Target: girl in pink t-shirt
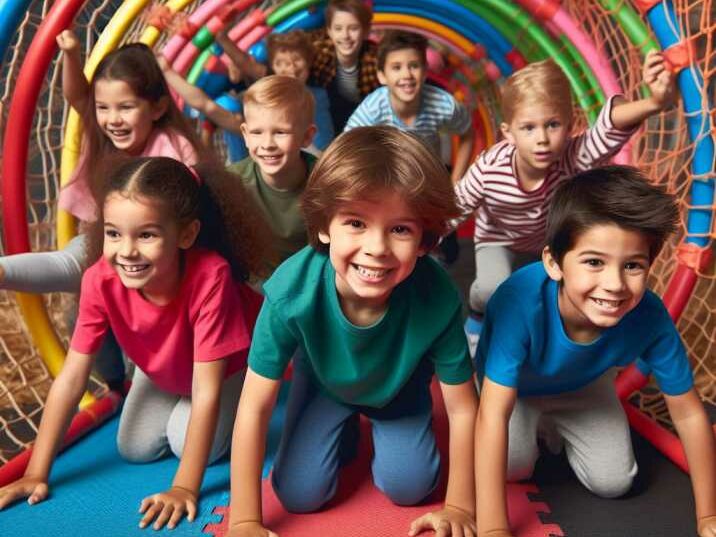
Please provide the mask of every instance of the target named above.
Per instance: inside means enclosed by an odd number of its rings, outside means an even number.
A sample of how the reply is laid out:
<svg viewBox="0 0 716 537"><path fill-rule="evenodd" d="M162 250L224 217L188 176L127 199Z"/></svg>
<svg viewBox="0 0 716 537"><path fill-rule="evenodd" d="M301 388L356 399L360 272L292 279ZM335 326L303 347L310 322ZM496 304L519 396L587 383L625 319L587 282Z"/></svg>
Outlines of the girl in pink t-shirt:
<svg viewBox="0 0 716 537"><path fill-rule="evenodd" d="M201 165L195 170L167 157L139 157L120 164L109 176L98 222L89 231L90 252L102 248L102 256L83 274L79 315L64 367L51 387L30 462L22 478L0 490L0 508L25 496L32 505L48 496L48 478L52 462L72 416L86 388L96 352L109 328L137 369L121 415L117 440L120 454L131 462L149 462L171 451L181 459L170 488L146 497L141 503L141 528L153 522L154 528L174 527L185 514L190 521L194 518L205 467L228 451L252 331L262 298L244 283L250 275L264 276L269 263L265 223L238 180L217 166Z"/></svg>
<svg viewBox="0 0 716 537"><path fill-rule="evenodd" d="M85 127L80 161L68 183L60 191L58 206L71 213L82 222L93 222L98 215L93 193L102 190L110 155L167 156L191 165L196 163L200 145L192 129L171 98L166 82L151 50L144 44L128 44L110 53L100 62L90 83L82 72L78 38L67 29L57 36L57 44L63 52L63 92L68 102L81 116ZM0 257L0 288L29 293L60 292L78 292L83 270L87 264L87 249L82 232L61 250ZM98 355L97 369L112 390L122 391L124 380L124 363L112 337L108 337L105 346Z"/></svg>

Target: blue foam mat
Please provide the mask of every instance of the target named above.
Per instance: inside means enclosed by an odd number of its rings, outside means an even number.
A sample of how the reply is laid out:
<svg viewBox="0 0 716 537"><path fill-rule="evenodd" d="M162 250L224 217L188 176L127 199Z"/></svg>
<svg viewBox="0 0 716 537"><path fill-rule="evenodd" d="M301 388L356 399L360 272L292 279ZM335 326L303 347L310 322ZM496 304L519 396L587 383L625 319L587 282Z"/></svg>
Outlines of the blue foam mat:
<svg viewBox="0 0 716 537"><path fill-rule="evenodd" d="M170 486L179 461L173 455L153 463L139 465L127 463L119 456L116 446L117 416L61 454L55 462L50 479L50 498L34 506L20 502L0 512L0 536L47 537L79 537L102 536L115 537L169 535L174 537L201 536L205 524L218 522L218 517L211 512L216 505L228 505L229 499L230 468L228 456L207 468L201 492L200 508L194 523L188 523L185 518L174 530L155 531L151 527L139 529L140 516L138 511L141 500L148 495L165 490ZM283 386L269 429L264 477L268 475L280 436L287 386Z"/></svg>

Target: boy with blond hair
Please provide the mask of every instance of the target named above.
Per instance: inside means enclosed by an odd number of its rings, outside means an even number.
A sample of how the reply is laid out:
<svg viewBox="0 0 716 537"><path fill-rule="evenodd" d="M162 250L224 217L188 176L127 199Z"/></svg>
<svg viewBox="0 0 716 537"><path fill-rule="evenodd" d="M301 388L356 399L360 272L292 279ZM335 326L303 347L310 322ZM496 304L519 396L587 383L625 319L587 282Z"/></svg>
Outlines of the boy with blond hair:
<svg viewBox="0 0 716 537"><path fill-rule="evenodd" d="M272 473L272 485L283 506L291 513L317 511L336 494L339 468L356 448L357 439L345 436L360 413L372 422L373 447L372 470L374 483L397 505L415 505L427 497L438 483L440 461L432 428L432 402L429 388L433 372L438 376L449 420L450 463L444 508L413 521L409 536L431 528L442 535L474 535L473 435L477 404L472 370L461 325L461 300L448 274L426 253L433 247L456 211L452 186L443 164L418 139L391 126L357 128L338 137L318 161L305 190L302 205L311 244L281 265L264 286L265 298L254 335L233 438L230 537L271 535L263 523L259 483L268 423L286 365L298 349L282 437Z"/></svg>
<svg viewBox="0 0 716 537"><path fill-rule="evenodd" d="M275 74L293 77L307 84L315 54L315 50L308 34L301 30L293 30L285 33L272 33L266 38L267 52L267 65L258 62L251 56L237 47L228 37L225 33L220 33L217 39L232 62L238 65L244 79L249 83L253 82L269 74ZM333 139L335 134L327 91L319 86L307 85L314 98L315 104L314 110L315 114L313 119L317 129L313 142L316 149L320 151L326 148Z"/></svg>
<svg viewBox="0 0 716 537"><path fill-rule="evenodd" d="M240 126L250 155L227 169L238 175L265 215L277 240L276 249L282 261L306 245L307 239L305 224L299 209L299 201L315 159L311 154L301 150L309 146L316 129L312 121L314 110L314 99L304 84L297 79L286 76L270 75L254 83L243 95L245 122Z"/></svg>
<svg viewBox="0 0 716 537"><path fill-rule="evenodd" d="M466 108L444 90L425 83L427 72L427 39L421 35L402 31L387 31L379 44L377 56L378 78L383 85L365 98L351 116L345 127L346 131L358 126L391 125L419 136L437 154L441 154L439 130L459 135L457 155L451 171L452 182L457 182L463 175L468 166L474 138L470 116Z"/></svg>
<svg viewBox="0 0 716 537"><path fill-rule="evenodd" d="M556 189L548 213L542 260L518 270L499 287L488 304L476 359L478 375L482 383L479 413L476 428L477 521L480 536L511 537L506 510L505 482L530 478L539 455L537 431L548 431L549 447L563 443L568 461L580 482L595 495L608 498L621 496L629 490L637 472L628 423L614 386L615 369L641 358L654 373L684 448L691 475L699 537L716 536L716 444L711 424L695 389L688 360L681 338L660 298L646 288L649 271L664 242L680 221L674 197L653 186L635 167L611 166L584 171ZM679 535L691 533L685 528Z"/></svg>
<svg viewBox="0 0 716 537"><path fill-rule="evenodd" d="M594 125L579 135L571 136L573 112L569 81L552 59L528 65L508 78L503 89L503 121L501 129L505 139L480 155L457 185L455 189L462 215L453 225L475 213L475 249L476 277L471 287L469 302L478 326L472 328L477 332L488 301L499 284L517 268L539 258L544 239L547 206L556 187L571 176L604 162L617 153L646 118L661 111L671 103L674 92L674 77L667 68L662 53L650 52L644 60L643 80L650 90L650 97L630 102L621 96L613 96L606 103Z"/></svg>

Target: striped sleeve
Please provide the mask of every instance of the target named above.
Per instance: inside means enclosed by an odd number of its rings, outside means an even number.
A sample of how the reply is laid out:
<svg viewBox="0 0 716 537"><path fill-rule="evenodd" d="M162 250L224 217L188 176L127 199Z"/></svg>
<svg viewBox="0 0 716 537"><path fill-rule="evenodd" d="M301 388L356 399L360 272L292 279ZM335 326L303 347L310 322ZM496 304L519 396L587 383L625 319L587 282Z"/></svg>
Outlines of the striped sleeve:
<svg viewBox="0 0 716 537"><path fill-rule="evenodd" d="M384 99L383 95L385 87L382 87L365 97L347 121L344 131L348 131L356 127L377 125L381 123L381 106Z"/></svg>
<svg viewBox="0 0 716 537"><path fill-rule="evenodd" d="M605 104L594 124L581 134L571 139L565 151L564 165L568 175L587 170L604 163L619 151L637 129L621 130L615 127L611 120L611 114L614 104L614 100L620 96L614 95Z"/></svg>

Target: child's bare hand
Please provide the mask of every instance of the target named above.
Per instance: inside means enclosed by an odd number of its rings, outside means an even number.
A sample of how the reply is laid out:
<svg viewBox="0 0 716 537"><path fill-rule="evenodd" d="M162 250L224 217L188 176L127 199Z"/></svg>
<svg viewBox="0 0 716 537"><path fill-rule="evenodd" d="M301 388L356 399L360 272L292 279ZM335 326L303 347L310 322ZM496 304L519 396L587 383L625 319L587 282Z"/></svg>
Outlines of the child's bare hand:
<svg viewBox="0 0 716 537"><path fill-rule="evenodd" d="M36 478L28 477L24 477L4 487L0 488L0 510L13 503L24 498L28 497L28 504L33 505L47 498L49 491L48 484L44 481Z"/></svg>
<svg viewBox="0 0 716 537"><path fill-rule="evenodd" d="M714 516L709 516L701 518L698 523L698 533L699 537L716 537L716 515Z"/></svg>
<svg viewBox="0 0 716 537"><path fill-rule="evenodd" d="M56 41L59 48L64 52L72 52L79 49L80 44L78 39L75 33L70 30L64 30L56 36Z"/></svg>
<svg viewBox="0 0 716 537"><path fill-rule="evenodd" d="M264 527L261 523L253 521L247 521L245 522L239 522L231 526L228 533L227 532L226 537L278 537L278 535Z"/></svg>
<svg viewBox="0 0 716 537"><path fill-rule="evenodd" d="M648 87L651 93L651 98L662 110L670 105L674 100L676 91L675 86L675 75L669 68L662 53L652 50L647 55L644 61L642 72L643 81Z"/></svg>
<svg viewBox="0 0 716 537"><path fill-rule="evenodd" d="M177 487L173 487L168 490L160 493L154 494L143 499L141 503L139 513L145 513L139 524L140 528L144 528L154 521L153 529L157 530L162 528L166 524L168 529L174 529L185 513L189 522L194 521L197 511L197 499L196 495L185 489Z"/></svg>
<svg viewBox="0 0 716 537"><path fill-rule="evenodd" d="M417 535L423 531L431 530L435 531L435 537L446 537L451 535L454 537L473 537L477 535L475 517L463 510L447 506L441 510L425 514L412 522L409 530L408 535L412 537Z"/></svg>

